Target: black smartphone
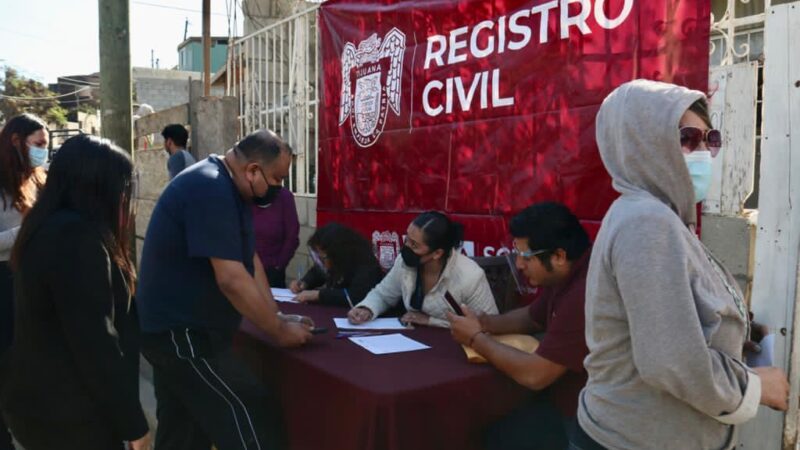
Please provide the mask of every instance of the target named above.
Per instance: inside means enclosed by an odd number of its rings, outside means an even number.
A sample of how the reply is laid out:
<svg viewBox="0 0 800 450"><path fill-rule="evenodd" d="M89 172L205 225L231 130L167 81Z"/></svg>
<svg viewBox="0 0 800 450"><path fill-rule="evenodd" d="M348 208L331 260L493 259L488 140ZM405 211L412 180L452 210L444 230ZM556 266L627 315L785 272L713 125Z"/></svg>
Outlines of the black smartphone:
<svg viewBox="0 0 800 450"><path fill-rule="evenodd" d="M323 327L315 327L310 330L312 334L316 335L325 333L329 330L327 328Z"/></svg>
<svg viewBox="0 0 800 450"><path fill-rule="evenodd" d="M446 291L444 295L445 300L446 300L455 313L460 316L464 316L463 310L462 310L460 306L453 297L449 291Z"/></svg>

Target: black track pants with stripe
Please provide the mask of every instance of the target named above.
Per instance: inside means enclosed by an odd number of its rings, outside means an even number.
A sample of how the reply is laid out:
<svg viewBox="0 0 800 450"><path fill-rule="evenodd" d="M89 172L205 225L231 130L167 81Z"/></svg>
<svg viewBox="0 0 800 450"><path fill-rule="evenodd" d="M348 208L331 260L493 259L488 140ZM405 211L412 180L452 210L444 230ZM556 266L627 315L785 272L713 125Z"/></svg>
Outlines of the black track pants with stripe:
<svg viewBox="0 0 800 450"><path fill-rule="evenodd" d="M208 450L213 443L218 450L271 450L284 448L282 433L283 429L277 401L232 351L230 338L206 331L181 329L159 334L142 334L142 353L152 365L157 406L158 425L154 447L160 450Z"/></svg>

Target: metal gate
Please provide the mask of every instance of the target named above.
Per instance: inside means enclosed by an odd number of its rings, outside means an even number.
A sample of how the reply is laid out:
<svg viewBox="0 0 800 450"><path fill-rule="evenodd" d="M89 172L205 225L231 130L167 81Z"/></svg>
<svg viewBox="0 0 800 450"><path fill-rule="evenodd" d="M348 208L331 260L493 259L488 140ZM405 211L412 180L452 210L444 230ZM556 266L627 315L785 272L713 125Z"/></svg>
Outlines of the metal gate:
<svg viewBox="0 0 800 450"><path fill-rule="evenodd" d="M319 64L317 6L270 25L234 42L230 48L227 66L227 95L238 97L240 132L244 135L261 128L269 128L282 136L294 151L295 158L287 185L298 196L316 196L317 187L318 119L319 95Z"/></svg>

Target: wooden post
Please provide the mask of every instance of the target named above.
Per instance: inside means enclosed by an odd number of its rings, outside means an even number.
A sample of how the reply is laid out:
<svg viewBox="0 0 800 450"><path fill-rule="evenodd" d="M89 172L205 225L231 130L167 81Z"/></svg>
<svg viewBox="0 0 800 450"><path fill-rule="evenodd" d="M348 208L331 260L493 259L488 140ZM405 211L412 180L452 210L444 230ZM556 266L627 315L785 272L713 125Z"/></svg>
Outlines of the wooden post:
<svg viewBox="0 0 800 450"><path fill-rule="evenodd" d="M202 32L203 50L203 66L204 96L208 97L210 94L210 45L211 47L210 38L210 0L203 0L202 14L203 16Z"/></svg>
<svg viewBox="0 0 800 450"><path fill-rule="evenodd" d="M129 21L129 2L125 0L98 0L99 10L99 43L100 65L102 136L111 140L132 155L132 98Z"/></svg>
<svg viewBox="0 0 800 450"><path fill-rule="evenodd" d="M99 14L99 41L101 104L101 134L122 148L133 157L132 90L132 80L130 53L130 33L129 0L98 0ZM132 261L136 262L136 241L135 224L132 224L130 237Z"/></svg>

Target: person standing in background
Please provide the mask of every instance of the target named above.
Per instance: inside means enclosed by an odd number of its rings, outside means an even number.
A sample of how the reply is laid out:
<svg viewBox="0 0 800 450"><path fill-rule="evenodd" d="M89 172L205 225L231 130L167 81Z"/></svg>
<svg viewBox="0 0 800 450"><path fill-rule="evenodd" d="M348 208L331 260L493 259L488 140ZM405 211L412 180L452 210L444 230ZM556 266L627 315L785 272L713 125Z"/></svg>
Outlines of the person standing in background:
<svg viewBox="0 0 800 450"><path fill-rule="evenodd" d="M253 221L257 253L264 267L270 286L278 288L286 288L286 268L293 256L299 245L299 222L293 195L288 189L282 187L279 193L271 204L263 206L257 205L252 205Z"/></svg>
<svg viewBox="0 0 800 450"><path fill-rule="evenodd" d="M167 163L170 181L183 170L196 162L195 158L186 149L188 138L188 132L181 124L170 124L164 128L161 134L164 139L164 148L170 156Z"/></svg>
<svg viewBox="0 0 800 450"><path fill-rule="evenodd" d="M4 354L11 344L13 337L13 285L12 274L8 263L23 217L32 206L45 181L45 172L43 168L48 156L48 135L45 123L39 118L30 114L23 114L10 119L0 132L0 358ZM0 450L14 449L12 441L1 415L0 418Z"/></svg>

